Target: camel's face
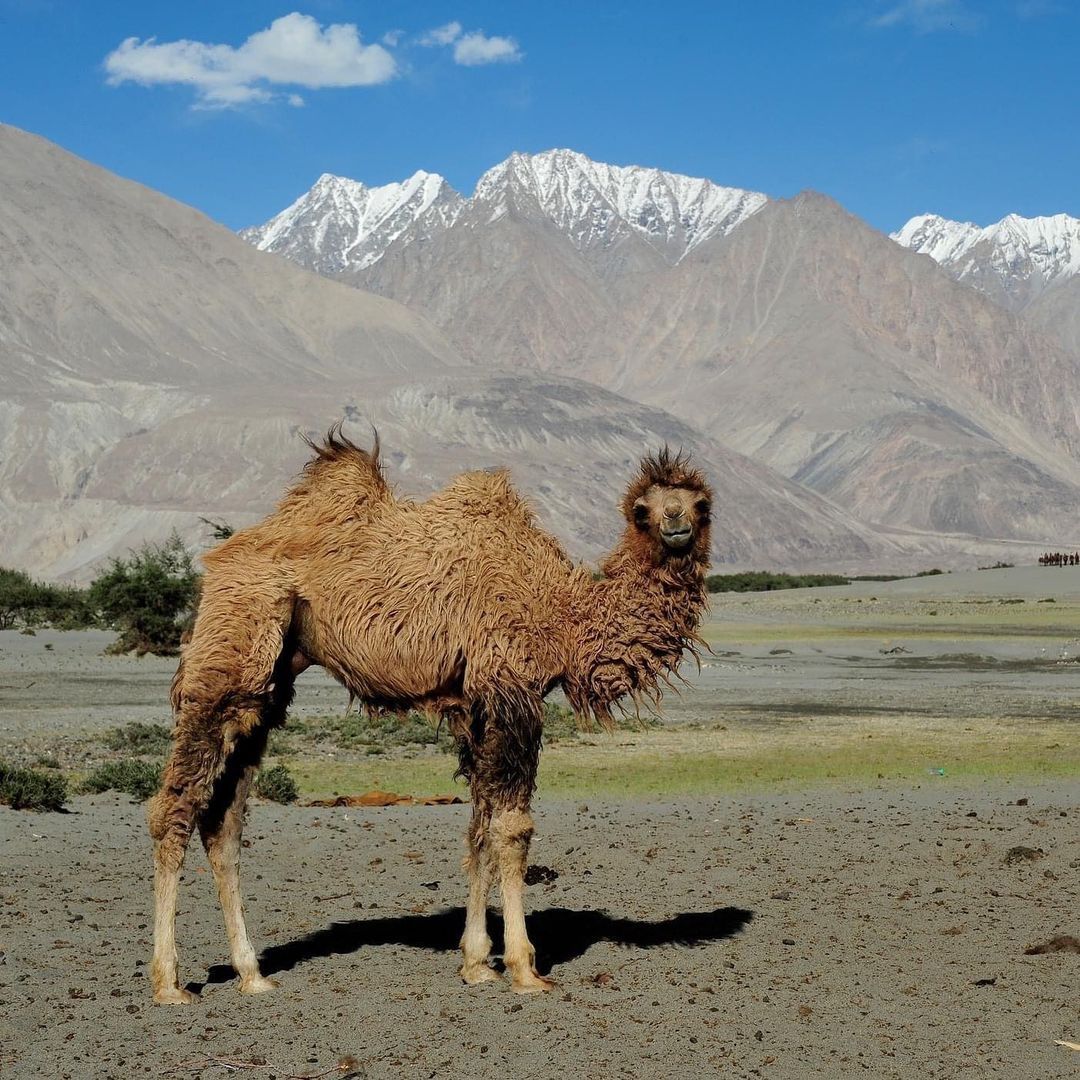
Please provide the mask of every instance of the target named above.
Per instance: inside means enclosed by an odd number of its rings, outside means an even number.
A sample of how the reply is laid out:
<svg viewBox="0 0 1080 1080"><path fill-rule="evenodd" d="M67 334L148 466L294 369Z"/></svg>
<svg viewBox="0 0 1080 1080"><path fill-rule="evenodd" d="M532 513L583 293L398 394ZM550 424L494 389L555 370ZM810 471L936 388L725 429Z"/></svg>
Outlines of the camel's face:
<svg viewBox="0 0 1080 1080"><path fill-rule="evenodd" d="M640 530L647 533L667 550L679 553L687 551L708 525L712 505L707 494L697 489L654 485L633 503L634 524Z"/></svg>

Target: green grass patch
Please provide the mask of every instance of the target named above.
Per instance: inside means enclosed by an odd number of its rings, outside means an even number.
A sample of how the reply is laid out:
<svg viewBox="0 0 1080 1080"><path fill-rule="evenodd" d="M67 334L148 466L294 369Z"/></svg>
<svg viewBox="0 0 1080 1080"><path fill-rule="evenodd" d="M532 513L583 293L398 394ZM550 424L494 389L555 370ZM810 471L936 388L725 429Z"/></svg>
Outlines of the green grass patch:
<svg viewBox="0 0 1080 1080"><path fill-rule="evenodd" d="M434 748L450 754L454 749L454 741L446 724L437 724L421 713L388 713L371 716L350 713L346 715L309 718L303 721L289 720L284 728L273 731L267 747L270 757L302 757L310 748L331 746L346 751L375 756L425 748ZM584 733L572 710L557 702L544 702L544 738L546 744L575 741ZM645 730L659 723L655 718L627 716L615 719L618 730Z"/></svg>
<svg viewBox="0 0 1080 1080"><path fill-rule="evenodd" d="M0 804L16 809L30 809L40 811L57 811L61 809L68 795L66 782L61 775L54 773L45 773L30 769L16 767L0 762Z"/></svg>
<svg viewBox="0 0 1080 1080"><path fill-rule="evenodd" d="M162 756L168 751L171 743L170 729L164 725L135 721L107 732L103 741L109 749L137 755Z"/></svg>
<svg viewBox="0 0 1080 1080"><path fill-rule="evenodd" d="M120 761L109 762L92 771L82 782L81 790L86 793L99 793L114 790L130 794L142 802L154 794L160 784L162 765L137 759Z"/></svg>
<svg viewBox="0 0 1080 1080"><path fill-rule="evenodd" d="M593 795L616 799L669 798L687 795L709 795L758 788L795 788L838 783L871 784L883 781L913 784L958 780L1080 777L1080 753L1051 732L1032 737L921 733L909 737L865 735L821 745L809 734L784 746L775 739L759 739L759 746L729 751L716 749L716 740L703 737L701 751L693 749L694 732L680 733L678 750L670 742L644 737L633 746L620 745L602 735L577 746L554 747L542 753L537 791L544 796L575 798ZM352 763L297 761L290 764L304 797L322 797L380 789L418 796L457 792L465 798L466 786L451 779L456 763L449 754L423 758L363 760Z"/></svg>

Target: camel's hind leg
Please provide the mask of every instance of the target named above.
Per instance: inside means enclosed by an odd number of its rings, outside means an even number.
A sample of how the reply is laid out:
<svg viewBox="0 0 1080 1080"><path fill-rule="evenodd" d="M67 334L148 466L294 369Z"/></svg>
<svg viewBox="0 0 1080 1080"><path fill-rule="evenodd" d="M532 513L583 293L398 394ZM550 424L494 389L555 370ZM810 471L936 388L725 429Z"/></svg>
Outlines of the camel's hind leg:
<svg viewBox="0 0 1080 1080"><path fill-rule="evenodd" d="M264 723L237 746L215 790L214 798L200 821L200 833L213 871L224 918L232 965L240 978L240 991L247 993L259 993L278 987L278 982L261 976L256 955L247 932L239 878L241 843L247 801L269 733Z"/></svg>
<svg viewBox="0 0 1080 1080"><path fill-rule="evenodd" d="M151 978L154 1000L163 1004L184 1004L194 1000L196 996L179 985L175 928L178 886L188 844L197 821L210 799L213 783L221 767L222 751L205 745L202 752L183 742L174 746L164 773L162 787L150 803L149 814L150 831L154 841L155 885L154 951L151 966Z"/></svg>
<svg viewBox="0 0 1080 1080"><path fill-rule="evenodd" d="M281 718L291 696L291 648L282 656L292 603L285 594L259 604L253 596L247 609L236 611L236 597L208 582L204 589L192 642L187 647L172 688L176 719L173 748L163 774L162 787L149 805L149 828L154 841L155 884L154 952L150 971L154 998L158 1003L179 1004L192 1001L195 996L180 986L177 967L175 920L179 878L191 834L212 805L233 809L240 774L229 768L230 758L239 743L242 755L265 744L266 728ZM229 831L212 858L228 877ZM225 909L230 936L237 922ZM238 897L238 887L223 895Z"/></svg>

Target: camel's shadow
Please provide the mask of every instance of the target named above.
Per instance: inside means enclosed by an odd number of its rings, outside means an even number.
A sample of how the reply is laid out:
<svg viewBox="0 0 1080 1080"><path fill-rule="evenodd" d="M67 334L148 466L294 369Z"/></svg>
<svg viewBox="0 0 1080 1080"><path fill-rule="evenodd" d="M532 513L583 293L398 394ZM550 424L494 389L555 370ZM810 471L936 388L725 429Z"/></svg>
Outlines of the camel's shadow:
<svg viewBox="0 0 1080 1080"><path fill-rule="evenodd" d="M730 907L701 912L689 912L654 921L615 917L605 912L550 908L536 911L528 917L530 936L537 945L537 968L545 975L554 967L579 957L601 940L622 946L646 949L668 945L693 946L734 937L753 917L753 911ZM337 922L297 940L266 948L261 958L261 971L266 975L284 972L315 958L352 953L364 947L393 944L438 952L456 951L464 925L465 909L457 907L431 913L371 918ZM226 982L235 977L231 965L215 965L208 974L207 984ZM503 931L502 917L493 911L489 916L489 929L498 947Z"/></svg>

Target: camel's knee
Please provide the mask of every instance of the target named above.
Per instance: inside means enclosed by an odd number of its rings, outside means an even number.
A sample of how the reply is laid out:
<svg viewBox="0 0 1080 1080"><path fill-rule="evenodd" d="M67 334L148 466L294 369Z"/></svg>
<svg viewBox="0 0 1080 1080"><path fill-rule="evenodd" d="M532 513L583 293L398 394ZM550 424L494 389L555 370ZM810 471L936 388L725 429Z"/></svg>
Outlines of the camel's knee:
<svg viewBox="0 0 1080 1080"><path fill-rule="evenodd" d="M524 873L529 847L534 830L534 822L530 812L519 809L512 809L494 815L491 822L489 833L493 857L497 862L502 873Z"/></svg>
<svg viewBox="0 0 1080 1080"><path fill-rule="evenodd" d="M148 824L151 837L159 843L172 835L181 836L185 845L210 800L216 771L212 765L195 768L185 768L183 762L177 763L175 752L165 766L160 788L150 801L148 809Z"/></svg>
<svg viewBox="0 0 1080 1080"><path fill-rule="evenodd" d="M493 815L490 826L491 840L502 845L529 845L535 826L533 818L529 811L516 808L502 811Z"/></svg>

